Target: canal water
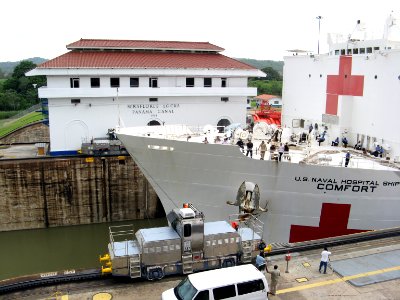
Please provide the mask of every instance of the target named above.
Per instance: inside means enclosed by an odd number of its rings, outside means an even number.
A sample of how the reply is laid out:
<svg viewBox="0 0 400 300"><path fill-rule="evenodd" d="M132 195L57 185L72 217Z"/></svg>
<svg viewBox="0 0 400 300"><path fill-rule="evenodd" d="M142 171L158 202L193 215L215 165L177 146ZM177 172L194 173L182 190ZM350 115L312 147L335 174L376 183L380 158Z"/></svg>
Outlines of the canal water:
<svg viewBox="0 0 400 300"><path fill-rule="evenodd" d="M75 226L28 230L0 232L0 256L1 260L0 273L0 280L21 276L45 272L49 272L62 270L100 268L99 255L107 254L107 245L109 241L109 226L114 226L132 224L135 232L139 229L153 227L167 226L167 222L166 218L157 218L159 219L139 220Z"/></svg>

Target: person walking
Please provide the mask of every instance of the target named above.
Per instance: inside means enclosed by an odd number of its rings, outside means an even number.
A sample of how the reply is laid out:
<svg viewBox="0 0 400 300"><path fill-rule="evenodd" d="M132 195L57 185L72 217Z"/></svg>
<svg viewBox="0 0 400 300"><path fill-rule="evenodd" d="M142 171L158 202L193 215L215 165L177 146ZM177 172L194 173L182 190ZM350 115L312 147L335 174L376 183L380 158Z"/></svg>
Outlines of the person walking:
<svg viewBox="0 0 400 300"><path fill-rule="evenodd" d="M329 255L331 255L331 252L328 251L327 247L325 247L321 254L321 259L319 269L320 274L321 272L322 267L324 267L324 274L326 274L327 264L329 259Z"/></svg>
<svg viewBox="0 0 400 300"><path fill-rule="evenodd" d="M250 153L250 158L252 158L253 150L253 142L252 144L251 140L248 140L247 145L246 143L247 150L246 155L247 157Z"/></svg>
<svg viewBox="0 0 400 300"><path fill-rule="evenodd" d="M260 160L264 160L265 153L267 148L267 146L264 141L262 141L258 149L260 152Z"/></svg>
<svg viewBox="0 0 400 300"><path fill-rule="evenodd" d="M270 288L269 292L267 292L267 296L270 294L275 296L277 288L278 280L280 276L280 272L277 265L275 265L273 270L271 271L268 270L268 266L266 264L266 272L270 274L271 275L271 279Z"/></svg>

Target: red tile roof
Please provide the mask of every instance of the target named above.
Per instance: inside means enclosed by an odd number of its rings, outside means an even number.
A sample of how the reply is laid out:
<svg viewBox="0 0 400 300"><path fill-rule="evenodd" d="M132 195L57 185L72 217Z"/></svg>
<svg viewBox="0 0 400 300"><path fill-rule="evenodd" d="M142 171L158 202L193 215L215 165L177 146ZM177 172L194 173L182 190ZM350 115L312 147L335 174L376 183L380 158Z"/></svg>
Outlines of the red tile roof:
<svg viewBox="0 0 400 300"><path fill-rule="evenodd" d="M209 51L216 52L223 51L224 49L212 44L205 42L190 42L168 41L153 41L131 40L113 40L91 39L82 39L67 45L67 49L135 49L147 49L168 50L172 50Z"/></svg>
<svg viewBox="0 0 400 300"><path fill-rule="evenodd" d="M266 94L262 94L257 96L256 95L255 99L265 100L269 100L275 98L282 98L279 96Z"/></svg>
<svg viewBox="0 0 400 300"><path fill-rule="evenodd" d="M174 53L152 52L145 52L97 51L72 51L48 61L38 66L39 69L48 68L174 68L176 69L189 68L206 69L204 68L219 69L246 69L253 70L257 68L217 53Z"/></svg>

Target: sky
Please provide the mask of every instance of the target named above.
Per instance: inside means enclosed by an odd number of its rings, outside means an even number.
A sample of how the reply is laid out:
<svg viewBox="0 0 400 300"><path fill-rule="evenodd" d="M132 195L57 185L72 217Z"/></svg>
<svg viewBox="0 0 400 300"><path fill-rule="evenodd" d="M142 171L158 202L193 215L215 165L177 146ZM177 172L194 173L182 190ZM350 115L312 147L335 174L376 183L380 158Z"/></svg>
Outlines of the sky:
<svg viewBox="0 0 400 300"><path fill-rule="evenodd" d="M347 0L324 1L320 0L279 0L273 1L263 0L96 0L2 0L0 4L1 26L0 61L18 61L30 57L54 58L68 51L65 46L82 38L108 39L156 40L209 42L225 49L224 55L237 58L250 58L262 60L282 60L288 49L301 49L317 53L318 39L320 40L320 53L327 52L327 32L342 33L346 36L352 32L358 20L365 22L369 31L377 38L382 37L384 22L392 10L398 16L400 12L400 1L388 0L375 1ZM317 16L321 16L319 33Z"/></svg>

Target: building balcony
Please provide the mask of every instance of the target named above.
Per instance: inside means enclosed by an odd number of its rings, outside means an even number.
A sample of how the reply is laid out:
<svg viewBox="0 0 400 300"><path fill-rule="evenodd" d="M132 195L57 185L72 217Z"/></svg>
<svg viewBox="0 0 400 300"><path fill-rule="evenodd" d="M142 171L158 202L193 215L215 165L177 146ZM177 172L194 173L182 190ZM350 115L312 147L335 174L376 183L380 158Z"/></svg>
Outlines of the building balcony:
<svg viewBox="0 0 400 300"><path fill-rule="evenodd" d="M142 88L107 88L53 88L43 87L39 89L39 97L52 99L57 98L94 98L117 97L162 97L166 96L171 97L186 97L199 96L208 97L215 96L219 97L248 96L257 96L257 88L251 87L212 87L208 88L202 87L170 87L148 88L150 87Z"/></svg>

